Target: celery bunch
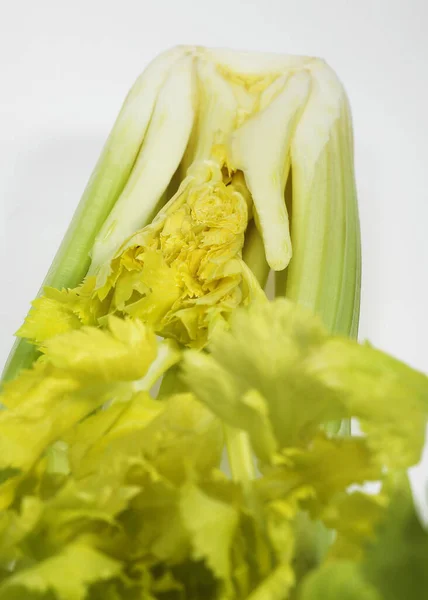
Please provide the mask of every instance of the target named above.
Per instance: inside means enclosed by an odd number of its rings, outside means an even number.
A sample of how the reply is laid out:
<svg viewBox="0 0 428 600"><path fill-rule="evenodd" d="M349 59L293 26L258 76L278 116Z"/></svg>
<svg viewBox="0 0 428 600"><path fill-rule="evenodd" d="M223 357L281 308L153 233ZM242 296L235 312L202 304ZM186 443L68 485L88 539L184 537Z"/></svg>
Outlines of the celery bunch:
<svg viewBox="0 0 428 600"><path fill-rule="evenodd" d="M314 58L248 54L181 46L158 57L139 78L127 98L41 292L18 333L21 338L4 372L0 419L0 599L105 600L276 600L299 599L423 600L427 591L428 536L415 513L405 471L420 460L428 417L428 378L368 345L355 342L358 321L361 259L352 152L352 133L348 103L340 81L324 62ZM357 418L364 435L337 434L337 423L347 423ZM275 271L275 300L270 303L263 290L270 270ZM361 485L376 481L379 489L370 495Z"/></svg>
<svg viewBox="0 0 428 600"><path fill-rule="evenodd" d="M127 98L63 242L44 283L43 292L18 335L38 346L54 335L82 325L102 325L108 314L127 315L147 321L159 334L193 347L203 347L214 327L226 319L237 306L247 305L261 293L270 268L277 272L276 291L317 312L332 331L355 335L358 321L360 278L360 241L353 168L351 123L347 98L337 77L323 61L314 58L247 54L180 46L158 57L135 83ZM12 355L3 377L9 379L35 359L34 347L23 341Z"/></svg>

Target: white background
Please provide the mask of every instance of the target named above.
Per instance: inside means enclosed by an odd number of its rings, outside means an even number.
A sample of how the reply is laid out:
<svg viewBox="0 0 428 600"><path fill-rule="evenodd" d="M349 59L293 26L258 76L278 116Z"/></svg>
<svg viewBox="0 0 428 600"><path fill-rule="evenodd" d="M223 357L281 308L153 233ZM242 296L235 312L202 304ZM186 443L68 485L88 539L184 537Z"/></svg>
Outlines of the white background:
<svg viewBox="0 0 428 600"><path fill-rule="evenodd" d="M5 360L15 331L20 324L60 242L113 121L131 84L148 62L162 50L179 43L323 56L338 73L349 93L354 119L357 180L359 193L363 250L363 280L360 336L428 373L428 191L427 187L428 159L428 6L425 0L219 0L205 1L55 0L2 1L0 20L0 220L1 241L0 284L0 368ZM415 476L418 493L422 494L422 469Z"/></svg>

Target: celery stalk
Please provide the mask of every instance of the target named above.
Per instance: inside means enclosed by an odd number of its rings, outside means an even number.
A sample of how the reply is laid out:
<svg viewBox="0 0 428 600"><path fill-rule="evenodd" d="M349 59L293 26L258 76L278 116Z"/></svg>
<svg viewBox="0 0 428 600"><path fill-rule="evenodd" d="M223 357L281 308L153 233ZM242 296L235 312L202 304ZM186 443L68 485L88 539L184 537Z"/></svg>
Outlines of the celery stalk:
<svg viewBox="0 0 428 600"><path fill-rule="evenodd" d="M245 244L243 250L243 258L245 262L255 275L261 287L264 288L266 284L269 272L269 266L266 259L264 251L263 241L254 221L254 220L249 223L246 233Z"/></svg>
<svg viewBox="0 0 428 600"><path fill-rule="evenodd" d="M291 148L292 178L292 213L291 236L293 247L293 256L288 267L286 278L277 278L276 294L286 296L320 315L326 325L332 332L356 337L358 328L359 304L361 277L361 257L359 223L353 165L353 147L351 119L347 100L340 83L332 72L321 63L314 67L314 89L297 128Z"/></svg>
<svg viewBox="0 0 428 600"><path fill-rule="evenodd" d="M148 128L159 91L170 69L186 52L185 47L177 47L163 54L153 61L136 81L126 99L105 145L66 233L39 291L40 296L45 286L60 288L70 288L79 284L87 273L91 262L90 255L95 239L125 186L133 167ZM14 378L20 369L31 366L38 354L35 347L23 339L18 339L14 344L3 371L2 380L6 381Z"/></svg>
<svg viewBox="0 0 428 600"><path fill-rule="evenodd" d="M174 68L160 91L146 135L132 172L127 173L126 186L115 204L104 218L92 249L91 273L96 272L98 268L112 257L121 244L139 228L146 224L163 193L167 188L183 156L191 131L194 118L194 59L190 56L184 56L174 64Z"/></svg>

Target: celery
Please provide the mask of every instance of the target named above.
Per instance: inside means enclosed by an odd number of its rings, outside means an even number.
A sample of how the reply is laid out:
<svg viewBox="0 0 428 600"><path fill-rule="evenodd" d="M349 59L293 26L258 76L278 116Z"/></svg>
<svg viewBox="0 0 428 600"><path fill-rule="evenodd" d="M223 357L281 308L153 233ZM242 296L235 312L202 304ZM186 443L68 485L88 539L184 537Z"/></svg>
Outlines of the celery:
<svg viewBox="0 0 428 600"><path fill-rule="evenodd" d="M159 57L136 82L125 103L42 290L18 333L22 340L5 371L0 416L0 598L116 599L311 600L345 597L372 600L384 598L422 600L426 597L428 538L416 516L405 471L421 459L428 413L428 378L369 345L357 344L361 262L350 112L343 86L325 62L315 58L248 54L188 46L174 49ZM338 425L358 419L364 435L338 435ZM263 289L273 269L278 297L270 303ZM375 494L364 492L364 482L381 482Z"/></svg>
<svg viewBox="0 0 428 600"><path fill-rule="evenodd" d="M128 95L100 156L71 222L38 294L42 294L45 286L72 288L80 284L87 273L91 262L91 254L97 236L128 181L151 119L159 91L165 80L169 70L185 52L185 48L175 48L157 57L137 80ZM3 380L13 379L20 369L29 367L38 355L37 349L25 340L17 340L10 354L2 375Z"/></svg>

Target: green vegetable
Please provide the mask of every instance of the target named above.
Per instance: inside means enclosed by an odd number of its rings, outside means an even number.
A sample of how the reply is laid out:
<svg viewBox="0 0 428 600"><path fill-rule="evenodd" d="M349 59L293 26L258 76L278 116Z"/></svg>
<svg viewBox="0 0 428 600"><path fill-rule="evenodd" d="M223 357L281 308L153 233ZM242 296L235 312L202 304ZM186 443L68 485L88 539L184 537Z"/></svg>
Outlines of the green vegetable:
<svg viewBox="0 0 428 600"><path fill-rule="evenodd" d="M237 53L179 46L156 59L135 83L124 105L62 245L44 283L41 298L37 299L18 336L24 339L12 353L2 378L9 381L23 368L30 366L37 355L34 345L39 346L52 335L83 325L104 325L107 314L128 315L148 321L157 333L192 347L203 347L214 329L238 306L247 305L261 295L270 267L278 272L276 294L286 295L319 314L330 330L355 336L358 322L360 278L359 229L353 170L351 121L346 97L338 78L324 62L315 58Z"/></svg>
<svg viewBox="0 0 428 600"><path fill-rule="evenodd" d="M371 347L328 334L318 319L285 299L271 303L256 301L250 308L239 308L230 316L230 330L216 329L205 352L182 350L180 369L186 390L155 400L136 386L157 361L157 374L177 357L177 348L161 351L162 345L141 321L110 317L107 329L87 327L57 335L44 343L44 358L5 386L1 401L7 409L0 413L0 500L3 511L0 520L0 598L37 597L44 590L55 598L279 598L323 598L350 597L403 599L410 588L414 599L424 597L428 537L415 515L404 471L419 460L425 439L421 433L428 416L428 378ZM324 427L336 418L359 418L366 436L330 437ZM231 454L231 479L221 469L225 434ZM372 495L354 487L368 481L381 481L380 491ZM319 527L334 533L328 548L320 546ZM276 333L263 356L258 349L271 331ZM74 578L58 577L58 570ZM260 474L254 475L254 459Z"/></svg>
<svg viewBox="0 0 428 600"><path fill-rule="evenodd" d="M22 340L5 370L0 413L0 599L101 600L308 600L327 599L400 600L426 598L428 537L415 512L405 472L421 458L428 416L428 378L379 350L354 341L358 324L360 271L359 229L354 182L350 114L344 90L332 71L319 59L248 54L180 46L155 60L132 88L43 289L18 333ZM263 291L271 268L275 274L276 299L270 302ZM345 422L359 421L362 434L352 436ZM376 484L376 492L368 493L365 483Z"/></svg>

